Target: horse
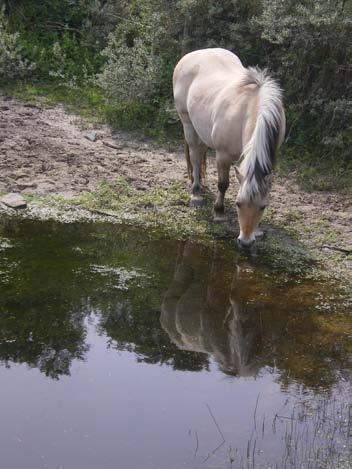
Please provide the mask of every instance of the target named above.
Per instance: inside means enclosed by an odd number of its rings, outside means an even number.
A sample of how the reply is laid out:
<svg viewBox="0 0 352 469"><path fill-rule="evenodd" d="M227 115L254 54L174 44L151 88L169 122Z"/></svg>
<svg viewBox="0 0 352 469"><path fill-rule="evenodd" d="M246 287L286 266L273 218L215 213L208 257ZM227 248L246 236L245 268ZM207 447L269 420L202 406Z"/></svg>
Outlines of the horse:
<svg viewBox="0 0 352 469"><path fill-rule="evenodd" d="M267 72L256 67L245 68L238 57L230 51L219 48L210 48L191 52L182 57L174 69L173 78L173 90L175 106L183 126L185 142L185 152L188 170L191 181L191 203L199 206L202 202L202 191L206 168L206 155L208 147L215 150L218 176L218 191L214 206L215 212L224 213L224 198L229 185L229 173L231 165L235 162L239 163L235 168L236 177L240 185L236 201L240 230L238 241L239 247L248 247L254 244L258 226L268 202L268 196L272 182L272 173L276 163L278 151L283 141L285 132L285 116L283 104L282 91L277 83Z"/></svg>
<svg viewBox="0 0 352 469"><path fill-rule="evenodd" d="M255 351L259 329L258 315L263 307L259 304L248 304L246 295L251 287L257 291L251 291L252 299L257 297L262 285L258 283L252 286L250 280L241 277L241 271L239 266L235 269L233 277L224 275L223 259L218 253L216 245L209 253L211 262L207 263L208 257L203 257L205 248L190 241L186 241L180 249L173 278L166 293L161 306L160 323L172 342L181 350L210 354L223 372L229 375L246 376L256 376L260 368ZM206 258L205 262L199 261Z"/></svg>

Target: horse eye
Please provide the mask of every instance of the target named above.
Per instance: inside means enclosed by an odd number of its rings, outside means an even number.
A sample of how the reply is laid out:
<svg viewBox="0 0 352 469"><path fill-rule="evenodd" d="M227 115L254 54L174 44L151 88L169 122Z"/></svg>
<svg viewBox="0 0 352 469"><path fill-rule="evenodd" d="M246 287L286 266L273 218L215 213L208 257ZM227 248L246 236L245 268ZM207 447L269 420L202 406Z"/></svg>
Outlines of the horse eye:
<svg viewBox="0 0 352 469"><path fill-rule="evenodd" d="M236 205L239 209L241 207L241 203L240 202L236 202Z"/></svg>

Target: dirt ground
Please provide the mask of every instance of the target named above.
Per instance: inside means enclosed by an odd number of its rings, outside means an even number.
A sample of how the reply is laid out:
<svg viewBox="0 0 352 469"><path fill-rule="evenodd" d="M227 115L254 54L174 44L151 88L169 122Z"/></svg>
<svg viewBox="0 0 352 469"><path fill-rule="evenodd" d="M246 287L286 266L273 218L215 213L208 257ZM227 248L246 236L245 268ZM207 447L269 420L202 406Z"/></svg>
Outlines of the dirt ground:
<svg viewBox="0 0 352 469"><path fill-rule="evenodd" d="M97 128L78 117L68 113L62 108L22 103L10 97L0 96L0 193L16 192L26 194L74 196L84 191L93 191L101 180L113 181L119 176L124 176L134 188L143 191L155 186L167 187L173 183L179 183L185 187L189 187L181 141L179 152L172 152L155 144L147 139L135 138L125 133L112 132L107 126ZM276 178L271 193L271 207L266 216L267 221L294 231L311 250L322 253L330 259L332 263L342 264L344 269L351 270L351 255L345 252L331 249L331 247L348 251L352 251L352 201L341 194L329 192L304 192L290 179ZM216 191L216 170L213 159L209 157L207 183L211 191ZM233 172L227 198L233 201L238 188ZM90 141L88 137L96 137L96 141Z"/></svg>

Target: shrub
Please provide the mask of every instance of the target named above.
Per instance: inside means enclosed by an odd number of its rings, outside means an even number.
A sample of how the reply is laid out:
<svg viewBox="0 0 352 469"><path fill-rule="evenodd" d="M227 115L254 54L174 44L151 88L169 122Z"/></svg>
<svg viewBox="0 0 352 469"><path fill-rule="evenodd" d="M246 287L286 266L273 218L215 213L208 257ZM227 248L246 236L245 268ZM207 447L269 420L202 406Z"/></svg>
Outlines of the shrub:
<svg viewBox="0 0 352 469"><path fill-rule="evenodd" d="M35 64L29 61L24 54L24 50L19 33L12 33L8 31L8 22L3 9L1 9L0 12L0 80L4 82L19 78L23 78L30 75L35 68Z"/></svg>
<svg viewBox="0 0 352 469"><path fill-rule="evenodd" d="M289 158L292 153L307 165L307 174L316 173L308 167L314 166L325 173L330 166L334 172L350 173L352 165L351 141L352 137L351 117L352 107L351 95L352 91L352 44L350 38L352 34L352 20L346 9L348 2L325 0L315 2L307 0L298 2L291 0L264 0L262 13L251 21L253 31L259 31L262 41L266 62L277 74L285 91L288 130L285 151ZM310 159L301 157L308 152Z"/></svg>
<svg viewBox="0 0 352 469"><path fill-rule="evenodd" d="M116 102L125 101L133 102L137 100L147 100L157 93L159 87L162 70L162 61L158 53L158 43L164 31L160 23L160 16L156 13L148 15L142 14L141 18L128 18L120 24L110 36L108 46L101 52L107 60L102 72L98 77L98 82L108 96Z"/></svg>

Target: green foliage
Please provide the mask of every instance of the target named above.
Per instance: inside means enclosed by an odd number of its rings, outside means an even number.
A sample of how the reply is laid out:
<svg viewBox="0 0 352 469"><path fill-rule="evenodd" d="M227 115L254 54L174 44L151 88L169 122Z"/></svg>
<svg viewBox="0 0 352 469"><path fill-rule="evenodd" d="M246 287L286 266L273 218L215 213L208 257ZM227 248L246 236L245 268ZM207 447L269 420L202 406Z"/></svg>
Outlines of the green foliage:
<svg viewBox="0 0 352 469"><path fill-rule="evenodd" d="M352 174L352 161L351 144L352 134L351 117L352 103L351 99L352 85L352 44L350 40L352 32L352 21L343 2L334 2L327 0L318 2L306 1L298 2L277 0L264 2L262 14L251 20L253 28L259 28L267 58L266 63L275 70L285 91L288 128L285 155L292 160L288 163L297 168L303 166L298 177L308 189L330 189L337 186L347 186Z"/></svg>
<svg viewBox="0 0 352 469"><path fill-rule="evenodd" d="M35 68L35 64L30 62L26 57L21 43L19 34L15 32L13 33L9 32L8 22L3 9L0 9L0 81L7 79L13 79L22 78L31 74Z"/></svg>
<svg viewBox="0 0 352 469"><path fill-rule="evenodd" d="M110 35L108 47L101 53L106 57L107 61L102 73L99 77L99 82L109 97L116 101L129 101L149 99L157 94L157 86L160 81L160 76L162 68L162 63L159 55L160 49L159 45L161 37L164 33L161 16L157 13L141 11L141 15L133 18L128 17L119 25L114 33Z"/></svg>
<svg viewBox="0 0 352 469"><path fill-rule="evenodd" d="M54 79L62 85L81 83L94 75L100 68L103 62L100 52L105 45L107 36L121 19L125 8L124 0L111 2L102 0L45 0L41 2L29 1L7 0L5 3L10 31L17 34L17 38L29 59L37 64L36 71L36 78L42 81Z"/></svg>

